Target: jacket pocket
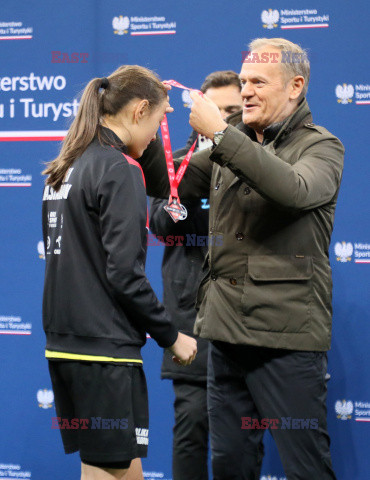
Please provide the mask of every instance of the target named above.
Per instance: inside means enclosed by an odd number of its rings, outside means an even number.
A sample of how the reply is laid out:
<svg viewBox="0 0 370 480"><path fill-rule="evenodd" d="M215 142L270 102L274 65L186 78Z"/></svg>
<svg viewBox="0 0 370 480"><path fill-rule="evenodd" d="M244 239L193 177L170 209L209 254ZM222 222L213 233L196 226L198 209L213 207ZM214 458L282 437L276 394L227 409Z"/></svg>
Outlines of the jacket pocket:
<svg viewBox="0 0 370 480"><path fill-rule="evenodd" d="M243 320L248 328L257 330L287 333L308 332L312 297L312 287L313 265L312 257L300 255L255 255L248 258L248 270L246 276L241 303Z"/></svg>

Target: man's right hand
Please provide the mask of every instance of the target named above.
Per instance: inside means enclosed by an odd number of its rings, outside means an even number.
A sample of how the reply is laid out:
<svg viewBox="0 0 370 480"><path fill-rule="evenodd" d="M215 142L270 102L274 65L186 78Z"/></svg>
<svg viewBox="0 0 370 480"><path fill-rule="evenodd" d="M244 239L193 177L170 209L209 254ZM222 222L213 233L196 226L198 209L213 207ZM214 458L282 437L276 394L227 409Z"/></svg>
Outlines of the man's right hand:
<svg viewBox="0 0 370 480"><path fill-rule="evenodd" d="M179 331L176 342L172 346L168 348L174 355L173 360L174 362L185 366L190 365L195 358L197 351L197 343L195 339L184 334Z"/></svg>

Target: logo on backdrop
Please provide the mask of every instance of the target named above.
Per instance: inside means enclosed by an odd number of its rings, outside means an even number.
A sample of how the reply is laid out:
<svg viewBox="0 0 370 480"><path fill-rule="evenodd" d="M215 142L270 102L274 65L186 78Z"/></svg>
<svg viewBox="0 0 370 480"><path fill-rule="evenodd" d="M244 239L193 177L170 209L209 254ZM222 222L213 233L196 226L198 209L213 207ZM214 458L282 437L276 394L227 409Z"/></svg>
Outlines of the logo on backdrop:
<svg viewBox="0 0 370 480"><path fill-rule="evenodd" d="M343 83L344 84L338 84L335 89L335 93L337 98L337 102L343 105L349 104L353 102L353 96L355 105L370 105L370 84L355 84L355 85Z"/></svg>
<svg viewBox="0 0 370 480"><path fill-rule="evenodd" d="M347 420L352 418L353 408L354 410L353 403L353 402L349 400L350 401L342 400L343 401L338 400L335 404L335 410L337 414L337 418L343 420Z"/></svg>
<svg viewBox="0 0 370 480"><path fill-rule="evenodd" d="M335 403L334 408L337 415L337 419L343 421L350 420L354 420L358 422L370 422L370 402L354 401L348 400L342 399L344 400L337 400Z"/></svg>
<svg viewBox="0 0 370 480"><path fill-rule="evenodd" d="M351 103L352 103L352 98L354 94L354 89L353 85L345 83L341 85L337 85L335 92L336 94L338 103L346 104Z"/></svg>
<svg viewBox="0 0 370 480"><path fill-rule="evenodd" d="M159 16L148 17L142 16L131 16L131 17L120 15L114 17L112 21L113 33L120 36L129 33L133 36L144 35L161 35L176 34L176 22L167 20L164 16L159 17Z"/></svg>
<svg viewBox="0 0 370 480"><path fill-rule="evenodd" d="M43 409L47 409L52 408L54 400L54 395L52 390L44 389L39 389L37 392L37 398L38 406Z"/></svg>
<svg viewBox="0 0 370 480"><path fill-rule="evenodd" d="M0 22L0 40L29 40L33 38L33 27L26 26L21 22L12 21L10 22Z"/></svg>
<svg viewBox="0 0 370 480"><path fill-rule="evenodd" d="M271 29L278 27L279 15L279 14L278 10L274 10L270 9L268 10L264 10L261 15L261 18L263 25L264 28Z"/></svg>
<svg viewBox="0 0 370 480"><path fill-rule="evenodd" d="M22 317L13 315L0 315L0 334L17 335L31 335L32 331L32 323L22 321Z"/></svg>
<svg viewBox="0 0 370 480"><path fill-rule="evenodd" d="M41 259L45 260L45 248L44 243L43 241L39 241L37 245L37 249L40 260ZM51 238L49 237L48 237L49 239Z"/></svg>
<svg viewBox="0 0 370 480"><path fill-rule="evenodd" d="M190 91L188 90L183 90L181 96L182 94L182 99L184 106L185 107L190 109L192 107L193 101L190 96Z"/></svg>
<svg viewBox="0 0 370 480"><path fill-rule="evenodd" d="M329 27L329 14L324 14L315 9L304 9L300 10L296 9L281 9L280 10L270 8L261 12L261 17L263 28L269 29L277 28L280 21L280 29L292 29L315 28L325 28Z"/></svg>
<svg viewBox="0 0 370 480"><path fill-rule="evenodd" d="M341 241L343 242L336 242L334 245L334 251L337 261L343 263L351 262L354 258L354 263L363 264L370 264L370 244L366 243L354 242L355 243Z"/></svg>
<svg viewBox="0 0 370 480"><path fill-rule="evenodd" d="M29 471L22 470L22 469L21 465L17 464L11 464L1 463L0 466L0 478L8 479L13 478L19 478L24 479L31 480L31 472Z"/></svg>
<svg viewBox="0 0 370 480"><path fill-rule="evenodd" d="M337 242L334 247L335 253L337 260L343 263L348 262L352 260L353 248L353 247L352 243L341 242L341 243Z"/></svg>
<svg viewBox="0 0 370 480"><path fill-rule="evenodd" d="M119 17L114 17L112 23L113 28L114 30L114 34L122 35L128 33L129 25L130 27L130 22L129 17L120 15Z"/></svg>
<svg viewBox="0 0 370 480"><path fill-rule="evenodd" d="M23 174L21 169L16 169L13 168L9 169L0 169L0 187L32 187L32 175L28 174Z"/></svg>

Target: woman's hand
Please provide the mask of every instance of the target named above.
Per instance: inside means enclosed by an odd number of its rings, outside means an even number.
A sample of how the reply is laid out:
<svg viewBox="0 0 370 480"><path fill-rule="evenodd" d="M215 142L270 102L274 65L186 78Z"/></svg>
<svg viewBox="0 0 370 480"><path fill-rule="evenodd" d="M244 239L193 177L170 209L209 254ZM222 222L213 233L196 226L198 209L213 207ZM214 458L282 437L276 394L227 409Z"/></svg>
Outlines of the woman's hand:
<svg viewBox="0 0 370 480"><path fill-rule="evenodd" d="M176 342L168 349L174 354L173 361L176 363L183 365L183 366L190 365L195 358L197 351L197 343L195 339L184 334L179 331Z"/></svg>

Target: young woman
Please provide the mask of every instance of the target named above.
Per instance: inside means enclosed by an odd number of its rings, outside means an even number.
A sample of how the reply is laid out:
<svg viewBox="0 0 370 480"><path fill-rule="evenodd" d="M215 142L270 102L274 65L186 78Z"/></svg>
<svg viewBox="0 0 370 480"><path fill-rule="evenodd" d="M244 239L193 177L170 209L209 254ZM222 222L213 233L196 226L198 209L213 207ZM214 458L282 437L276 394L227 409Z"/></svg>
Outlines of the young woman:
<svg viewBox="0 0 370 480"><path fill-rule="evenodd" d="M168 102L167 90L153 72L138 66L122 66L107 78L95 78L86 86L76 117L67 134L58 157L49 164L43 173L47 176L43 199L43 233L46 255L46 268L43 305L43 324L47 339L46 350L58 417L53 425L61 431L65 453L80 452L82 463L82 479L124 479L132 459L146 456L148 441L148 419L147 392L140 351L148 332L161 347L168 348L183 365L190 364L196 355L196 340L177 332L163 306L158 301L145 275L145 263L148 223L145 181L138 159L155 135L165 112L173 111Z"/></svg>

